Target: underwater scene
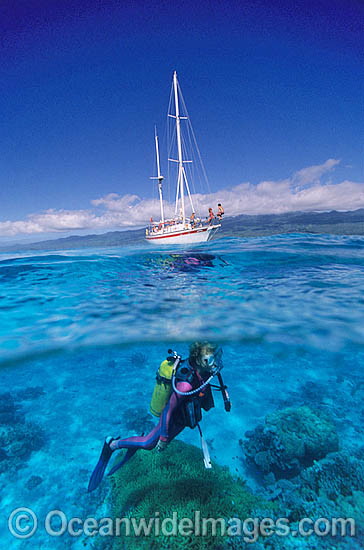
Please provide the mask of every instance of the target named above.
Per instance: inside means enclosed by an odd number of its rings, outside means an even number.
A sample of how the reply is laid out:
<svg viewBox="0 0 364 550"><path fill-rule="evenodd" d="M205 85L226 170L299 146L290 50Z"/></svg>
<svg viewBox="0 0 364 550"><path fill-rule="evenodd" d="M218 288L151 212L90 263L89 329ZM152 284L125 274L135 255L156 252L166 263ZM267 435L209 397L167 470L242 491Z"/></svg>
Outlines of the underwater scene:
<svg viewBox="0 0 364 550"><path fill-rule="evenodd" d="M0 416L1 542L12 550L57 548L106 550L213 549L280 549L356 550L364 548L364 373L364 238L352 236L292 235L220 239L196 248L153 248L148 246L0 254Z"/></svg>

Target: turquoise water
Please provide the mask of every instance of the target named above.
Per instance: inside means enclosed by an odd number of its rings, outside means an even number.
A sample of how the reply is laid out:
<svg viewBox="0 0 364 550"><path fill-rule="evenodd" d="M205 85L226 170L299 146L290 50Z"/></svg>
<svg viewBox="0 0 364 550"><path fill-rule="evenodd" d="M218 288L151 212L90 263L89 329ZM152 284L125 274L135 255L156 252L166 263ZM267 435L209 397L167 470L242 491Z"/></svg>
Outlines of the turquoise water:
<svg viewBox="0 0 364 550"><path fill-rule="evenodd" d="M88 478L96 462L105 434L128 436L150 430L156 420L147 413L158 367L171 347L187 358L189 344L198 339L211 339L223 347L224 375L232 399L232 412L226 413L217 395L215 409L206 413L201 424L214 461L245 477L253 490L267 494L266 482L247 462L239 442L247 431L254 430L271 411L305 404L326 411L334 421L342 451L361 457L364 441L362 432L364 385L362 370L364 355L364 238L346 236L286 235L260 238L216 240L199 249L180 251L139 246L133 247L0 255L0 416L1 426L0 473L2 482L1 516L6 519L16 507L28 506L42 519L50 509L62 509L68 516L101 517L107 510L108 479L96 493L86 494ZM22 541L11 536L4 519L0 535L13 548L93 548L93 540L86 537L51 537L40 530L31 539ZM362 542L316 539L312 548L361 548ZM311 548L306 540L294 540L275 541L273 548ZM197 430L185 430L179 439L199 446ZM13 436L11 453L4 432Z"/></svg>

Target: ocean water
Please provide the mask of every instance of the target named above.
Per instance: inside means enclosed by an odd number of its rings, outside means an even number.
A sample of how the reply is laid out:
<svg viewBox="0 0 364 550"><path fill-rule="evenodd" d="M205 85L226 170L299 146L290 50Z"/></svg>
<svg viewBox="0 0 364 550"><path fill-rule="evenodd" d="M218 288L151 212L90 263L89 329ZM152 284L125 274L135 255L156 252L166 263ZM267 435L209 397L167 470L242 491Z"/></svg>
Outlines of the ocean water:
<svg viewBox="0 0 364 550"><path fill-rule="evenodd" d="M364 240L361 236L290 235L245 239L220 239L195 249L155 248L145 246L0 255L0 419L1 541L13 549L34 548L94 548L93 537L49 536L42 525L49 511L60 510L69 518L104 517L108 512L109 478L95 492L87 494L87 483L106 435L131 436L151 429L157 422L148 412L157 369L170 347L187 358L190 344L197 340L211 340L223 348L223 376L233 404L228 414L217 394L214 409L205 414L201 424L213 461L246 479L251 490L266 497L279 488L282 503L285 490L247 461L240 441L265 422L266 416L274 411L305 405L328 413L338 433L340 452L355 458L355 465L340 474L346 481L347 510L355 509L363 495L356 486L355 467L360 463L364 447L363 424L364 373ZM353 539L289 538L258 542L254 548L363 548L360 530ZM18 538L9 532L8 519L12 511L25 506L38 517L38 531L29 539ZM185 429L178 439L199 446L198 430ZM323 515L335 501L328 503L320 493Z"/></svg>

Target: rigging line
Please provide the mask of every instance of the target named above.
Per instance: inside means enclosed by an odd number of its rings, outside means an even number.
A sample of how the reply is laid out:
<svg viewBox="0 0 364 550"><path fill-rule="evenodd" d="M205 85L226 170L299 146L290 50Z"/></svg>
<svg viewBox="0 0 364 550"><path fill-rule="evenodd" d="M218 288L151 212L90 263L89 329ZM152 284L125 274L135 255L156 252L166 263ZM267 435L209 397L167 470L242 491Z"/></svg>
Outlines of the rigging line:
<svg viewBox="0 0 364 550"><path fill-rule="evenodd" d="M157 163L155 153L153 156L152 170L151 173L153 177L157 172ZM157 194L156 191L156 183L153 179L152 188L152 202L153 204L156 199Z"/></svg>
<svg viewBox="0 0 364 550"><path fill-rule="evenodd" d="M168 177L163 179L163 184L164 196L163 201L165 201L168 195L168 202L169 200L169 181ZM163 137L161 141L161 145L160 150L166 151L166 145L168 142L167 130L167 126L165 126L164 131ZM164 192L167 191L166 193Z"/></svg>
<svg viewBox="0 0 364 550"><path fill-rule="evenodd" d="M169 121L169 119L167 116L167 126L166 124L167 130L167 157L167 161L168 181L168 198L169 204L171 201L171 177L172 179L170 163L168 161L172 138L171 129Z"/></svg>
<svg viewBox="0 0 364 550"><path fill-rule="evenodd" d="M177 147L177 132L175 120L168 117L167 123L169 124L170 132L170 140L168 152L168 158L175 157L174 153ZM172 169L170 161L168 162L169 170L169 175L171 183L171 190L172 188L172 179L177 185L176 201L178 202L178 195L179 191L178 182L178 169L176 173L176 167Z"/></svg>
<svg viewBox="0 0 364 550"><path fill-rule="evenodd" d="M168 160L168 150L170 143L170 130L168 113L169 111L169 106L168 108L166 120L167 140L167 158ZM171 189L170 180L171 182L170 173L170 164L167 160L167 167L168 187L168 201L170 204L171 196ZM171 95L170 97L169 104L171 100Z"/></svg>
<svg viewBox="0 0 364 550"><path fill-rule="evenodd" d="M209 193L211 193L211 191L207 175L201 156L200 152L194 132L190 118L188 112L179 83L178 82L178 87L180 94L181 100L183 107L188 119L188 123L190 127L193 138L198 155L202 170L205 178Z"/></svg>
<svg viewBox="0 0 364 550"><path fill-rule="evenodd" d="M187 125L187 129L185 141L186 146L189 150L192 163L187 166L189 179L191 183L192 190L194 194L197 194L197 186L199 178L199 174L197 169L198 165L198 159L193 145L190 131Z"/></svg>
<svg viewBox="0 0 364 550"><path fill-rule="evenodd" d="M189 200L191 208L191 213L194 212L195 212L194 206L193 205L192 196L190 192L188 181L186 175L185 170L183 170L183 174L185 179L185 182L188 193Z"/></svg>
<svg viewBox="0 0 364 550"><path fill-rule="evenodd" d="M196 187L198 176L197 169L198 163L196 163L197 158L196 155L192 142L190 130L188 124L187 127L187 132L188 146L191 152L191 158L192 162L190 166L188 167L190 176L190 180L192 184L193 191L196 195L197 191L197 187Z"/></svg>
<svg viewBox="0 0 364 550"><path fill-rule="evenodd" d="M170 94L168 107L167 116L168 118L168 114L173 114L169 111L171 111L172 100L173 96L173 90L174 92L173 86L173 82L172 82Z"/></svg>
<svg viewBox="0 0 364 550"><path fill-rule="evenodd" d="M171 158L171 153L174 143L175 136L176 132L176 125L171 122L170 117L167 117L168 138L167 150L168 158Z"/></svg>
<svg viewBox="0 0 364 550"><path fill-rule="evenodd" d="M186 173L186 172L185 168L186 164L184 162L183 166L182 179L182 185L186 185L186 189L189 195L189 192ZM187 153L185 146L183 134L181 132L181 141L182 153L185 160L188 160Z"/></svg>
<svg viewBox="0 0 364 550"><path fill-rule="evenodd" d="M191 185L193 193L197 194L196 193L195 185L192 176L192 171L190 167L193 162L192 163L188 163L184 166L185 172L186 187L189 188L189 182ZM186 140L184 135L182 135L182 146L184 154L186 160L191 160L190 157L190 152L187 146Z"/></svg>
<svg viewBox="0 0 364 550"><path fill-rule="evenodd" d="M167 122L166 126L167 134L167 159L171 157L170 156L170 150L172 146L173 137L173 133L171 129L170 123L170 119L168 114L171 114L171 110L173 98L173 81L170 89L170 93L167 114ZM171 205L171 177L170 162L167 160L167 164L168 180L167 184L168 194L168 201Z"/></svg>
<svg viewBox="0 0 364 550"><path fill-rule="evenodd" d="M168 122L168 116L167 118L167 122L165 128L166 139L165 150L167 154L167 190L168 202L170 205L171 195L171 189L170 168L170 164L168 161L168 149L170 141L170 130Z"/></svg>
<svg viewBox="0 0 364 550"><path fill-rule="evenodd" d="M170 130L169 135L169 141L168 158L174 157L173 156L173 150L175 146L176 140L176 128L174 124L174 128L172 125L173 131L169 125ZM172 181L173 179L173 183L176 179L176 175L175 170L176 169L171 167L171 162L167 161L168 163L168 168L169 190L169 202L171 202L171 195ZM173 124L170 122L168 122L168 124Z"/></svg>
<svg viewBox="0 0 364 550"><path fill-rule="evenodd" d="M201 167L202 172L202 176L201 181L204 180L207 189L206 189L209 194L211 194L211 190L207 174L205 168L197 142L193 129L192 125L191 124L190 128L192 136L192 139L196 148L196 160L198 159L199 164Z"/></svg>
<svg viewBox="0 0 364 550"><path fill-rule="evenodd" d="M168 159L167 161L167 168L166 166L167 172L167 187L168 199L168 203L170 203L170 169ZM167 137L166 146L167 160L168 158L168 150L170 138L169 134L168 117L167 115L166 126L166 133Z"/></svg>
<svg viewBox="0 0 364 550"><path fill-rule="evenodd" d="M170 136L170 146L168 152L168 158L174 157L172 152L174 144L175 146L176 140L176 128L174 128L172 132L171 131L169 138Z"/></svg>
<svg viewBox="0 0 364 550"><path fill-rule="evenodd" d="M189 132L189 137L191 141L191 145L193 153L193 159L195 163L195 177L196 185L199 185L199 189L200 189L202 193L209 193L209 186L205 176L203 172L203 166L200 161L196 147L194 146L194 142L191 130Z"/></svg>

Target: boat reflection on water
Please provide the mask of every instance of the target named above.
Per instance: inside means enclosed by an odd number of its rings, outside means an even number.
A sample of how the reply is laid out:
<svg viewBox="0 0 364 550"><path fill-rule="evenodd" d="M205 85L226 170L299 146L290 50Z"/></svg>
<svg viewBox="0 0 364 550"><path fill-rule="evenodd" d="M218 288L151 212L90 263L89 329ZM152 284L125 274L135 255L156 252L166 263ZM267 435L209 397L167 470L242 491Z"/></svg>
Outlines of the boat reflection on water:
<svg viewBox="0 0 364 550"><path fill-rule="evenodd" d="M163 267L163 271L167 272L168 274L176 272L181 272L194 274L202 271L206 268L213 268L217 266L223 267L229 264L224 259L218 256L212 254L190 251L182 253L173 253L151 258L147 260L148 264L152 263L154 267L159 269Z"/></svg>
<svg viewBox="0 0 364 550"><path fill-rule="evenodd" d="M197 253L191 253L178 254L171 254L169 257L171 269L184 272L193 272L198 271L202 268L210 267L214 267L213 261L217 257L211 254Z"/></svg>

